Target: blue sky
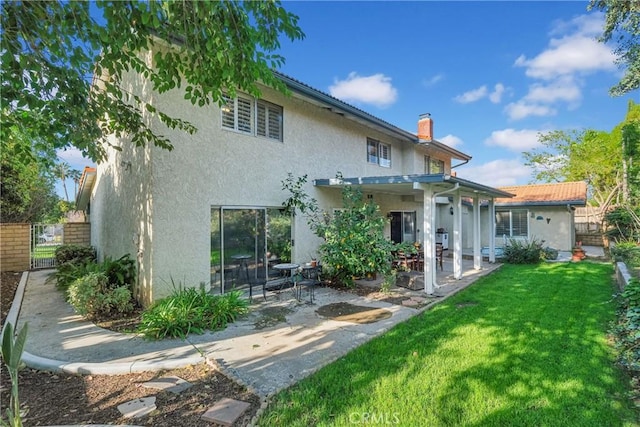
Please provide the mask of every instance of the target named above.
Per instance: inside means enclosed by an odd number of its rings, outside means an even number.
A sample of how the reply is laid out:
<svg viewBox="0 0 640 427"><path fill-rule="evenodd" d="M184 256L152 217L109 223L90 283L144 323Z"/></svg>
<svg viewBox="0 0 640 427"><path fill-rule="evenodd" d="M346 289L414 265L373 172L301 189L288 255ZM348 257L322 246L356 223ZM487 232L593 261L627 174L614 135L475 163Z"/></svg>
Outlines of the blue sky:
<svg viewBox="0 0 640 427"><path fill-rule="evenodd" d="M358 107L407 131L416 132L418 116L429 111L433 119L435 138L473 157L468 164L457 169L459 176L493 186L531 183L532 173L522 163L521 152L536 148L538 132L588 128L609 131L624 119L629 99L640 102L640 93L636 91L623 97L611 98L607 90L620 79L620 71L613 61L612 47L594 41L601 33L604 14L587 11L588 2L458 2L283 2L285 8L300 17L299 24L307 36L301 41L282 43L282 53L287 60L282 72Z"/></svg>
<svg viewBox="0 0 640 427"><path fill-rule="evenodd" d="M416 132L419 114L430 112L433 119L435 138L473 157L468 164L457 168L458 176L492 186L526 184L532 181L532 172L523 165L521 153L537 147L537 133L554 130L591 129L609 131L624 119L629 99L640 103L639 90L616 99L609 96L608 89L620 79L621 72L614 63L613 48L594 41L602 29L604 15L598 11L587 12L588 2L577 1L423 2L285 2L283 7L300 17L299 24L307 36L301 41L283 41L280 52L286 59L282 72L315 88L330 94L410 132ZM60 156L80 171L88 163L72 149Z"/></svg>

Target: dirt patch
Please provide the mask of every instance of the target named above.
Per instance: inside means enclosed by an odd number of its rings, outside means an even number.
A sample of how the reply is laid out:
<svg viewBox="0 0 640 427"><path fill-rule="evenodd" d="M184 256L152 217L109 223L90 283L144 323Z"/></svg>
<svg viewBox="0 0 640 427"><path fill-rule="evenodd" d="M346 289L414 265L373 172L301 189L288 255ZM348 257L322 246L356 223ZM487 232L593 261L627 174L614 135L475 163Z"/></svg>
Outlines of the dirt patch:
<svg viewBox="0 0 640 427"><path fill-rule="evenodd" d="M389 318L392 314L390 310L364 306L360 306L344 302L339 302L326 305L319 308L315 311L320 315L335 320L361 324L372 323Z"/></svg>
<svg viewBox="0 0 640 427"><path fill-rule="evenodd" d="M287 315L293 312L293 310L289 308L285 307L267 307L258 311L259 318L254 324L254 329L264 329L264 328L276 325L276 324L286 322L286 315Z"/></svg>
<svg viewBox="0 0 640 427"><path fill-rule="evenodd" d="M5 320L11 307L15 293L23 273L19 272L3 272L0 276L1 285L0 300L1 324L4 325Z"/></svg>

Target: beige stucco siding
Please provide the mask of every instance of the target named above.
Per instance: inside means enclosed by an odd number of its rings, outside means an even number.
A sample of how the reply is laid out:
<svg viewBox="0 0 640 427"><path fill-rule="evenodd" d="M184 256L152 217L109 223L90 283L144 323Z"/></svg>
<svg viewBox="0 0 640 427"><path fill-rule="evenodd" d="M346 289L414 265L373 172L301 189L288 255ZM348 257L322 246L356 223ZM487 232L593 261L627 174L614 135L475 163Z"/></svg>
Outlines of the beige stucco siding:
<svg viewBox="0 0 640 427"><path fill-rule="evenodd" d="M151 147L151 180L150 197L153 201L153 250L150 263L153 267L150 279L154 285L153 300L171 291L173 281L179 281L188 286L196 286L202 282L208 284L210 276L209 254L210 250L210 206L253 206L280 207L289 194L282 190L282 182L289 172L295 177L309 175L305 191L327 209L342 206L339 190L317 190L312 184L313 179L334 177L339 171L345 176L389 175L422 172L407 170L404 164L404 145L385 134L377 132L294 97L287 97L266 88L262 98L284 107L284 133L282 142L223 129L220 120L220 112L217 106L197 108L184 100L181 92L174 91L158 96L154 104L167 114L188 120L199 129L193 136L167 129L164 133L175 143L172 152ZM306 262L315 253L319 241L309 230L304 217L299 215L295 217L293 261ZM366 161L366 137L372 137L391 145L392 166L388 168L370 164Z"/></svg>
<svg viewBox="0 0 640 427"><path fill-rule="evenodd" d="M572 213L568 210L566 206L532 206L528 207L513 207L512 209L528 209L528 236L529 240L535 239L538 241L544 240L543 246L552 248L563 251L567 251L571 250L573 243L574 226ZM481 213L481 220L484 225L481 232L481 240L483 246L488 246L489 238L488 229L488 212L486 208L482 208ZM503 246L503 240L502 236L496 236L496 246ZM539 221L537 217L543 217ZM495 208L498 209L508 209L506 208Z"/></svg>

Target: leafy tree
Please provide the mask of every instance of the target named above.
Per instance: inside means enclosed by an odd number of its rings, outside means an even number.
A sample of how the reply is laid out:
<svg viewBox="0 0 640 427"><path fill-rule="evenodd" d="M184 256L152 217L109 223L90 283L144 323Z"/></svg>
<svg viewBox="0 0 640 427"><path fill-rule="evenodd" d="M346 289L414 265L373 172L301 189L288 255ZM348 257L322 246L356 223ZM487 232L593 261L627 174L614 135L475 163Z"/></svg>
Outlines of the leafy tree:
<svg viewBox="0 0 640 427"><path fill-rule="evenodd" d="M318 249L327 272L337 282L350 286L354 285L353 278L380 273L387 277L391 272L392 252L399 249L407 249L409 245L404 244L396 245L384 236L384 230L388 219L382 215L378 206L373 201L365 200L361 189L356 186L347 185L342 188L343 209L332 214L319 210L316 199L310 197L304 192L303 187L307 180L307 175L295 179L289 172L287 179L282 182L283 190L288 191L291 195L283 204L285 211L292 214L299 211L306 216L307 222L314 233L325 240ZM342 179L340 172L336 178Z"/></svg>
<svg viewBox="0 0 640 427"><path fill-rule="evenodd" d="M614 36L618 46L614 52L618 57L618 64L627 68L619 83L610 89L610 95L619 96L640 88L640 2L636 0L591 0L588 10L595 8L607 13L603 33L600 38L600 42L609 42Z"/></svg>
<svg viewBox="0 0 640 427"><path fill-rule="evenodd" d="M0 138L4 139L7 126L33 130L49 147L60 148L75 146L86 156L96 161L104 159L108 135L129 136L136 147L151 143L170 150L173 146L167 137L152 130L149 125L155 117L169 128L195 132L194 126L184 120L168 116L147 101L128 91L122 82L127 72L137 72L149 81L152 90L162 93L183 86L187 97L194 105L203 106L212 103L221 103L223 89L234 95L237 88L258 97L260 81L285 92L285 85L271 72L285 62L276 52L281 34L292 40L304 37L295 15L286 12L278 0L258 1L109 1L84 2L60 1L2 1L0 16L0 46L1 104L10 108L2 109ZM153 53L152 61L147 57L149 52Z"/></svg>
<svg viewBox="0 0 640 427"><path fill-rule="evenodd" d="M553 131L539 136L542 147L523 154L526 164L534 169L534 180L544 182L587 181L590 192L590 198L597 205L605 209L612 204L618 205L627 201L633 203L638 201L640 177L638 176L640 159L640 129L640 105L630 102L627 117L610 132L592 130L570 131Z"/></svg>
<svg viewBox="0 0 640 427"><path fill-rule="evenodd" d="M353 286L353 277L363 277L369 274L381 273L386 276L391 272L392 253L396 248L396 244L384 237L384 229L388 219L382 215L377 205L372 201L365 201L363 194L361 189L353 186L344 186L342 192L343 210L335 212L331 220L317 228L320 235L324 238L324 242L320 245L319 250L324 264L336 280L348 286Z"/></svg>
<svg viewBox="0 0 640 427"><path fill-rule="evenodd" d="M0 142L0 203L1 221L8 223L35 222L46 222L59 219L50 217L51 213L56 211L56 206L58 198L55 192L55 180L50 172L55 158L54 150L44 151L36 149L39 144L34 143L30 136L17 131L15 127L2 130L5 137Z"/></svg>

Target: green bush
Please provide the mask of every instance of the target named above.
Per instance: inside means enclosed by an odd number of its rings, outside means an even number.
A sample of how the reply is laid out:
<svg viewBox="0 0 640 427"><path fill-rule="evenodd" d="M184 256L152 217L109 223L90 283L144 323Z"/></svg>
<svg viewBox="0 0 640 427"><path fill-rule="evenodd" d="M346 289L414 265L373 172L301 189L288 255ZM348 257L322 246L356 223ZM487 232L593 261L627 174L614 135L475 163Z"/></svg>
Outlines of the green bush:
<svg viewBox="0 0 640 427"><path fill-rule="evenodd" d="M548 247L544 247L546 248L543 248L541 253L542 259L547 260L556 260L558 257L558 250Z"/></svg>
<svg viewBox="0 0 640 427"><path fill-rule="evenodd" d="M335 213L326 223L317 225L316 230L324 239L319 249L324 265L332 279L347 286L354 286L353 277L363 277L369 274L381 273L384 277L390 273L392 261L393 251L397 249L396 245L385 237L384 232L388 219L382 215L378 206L371 201L365 201L361 190L350 186L345 186L342 192L344 209Z"/></svg>
<svg viewBox="0 0 640 427"><path fill-rule="evenodd" d="M77 312L81 315L91 319L104 319L116 316L130 313L134 308L131 291L125 286L112 287L109 283L108 278L104 272L91 272L74 281L70 286L68 290L69 301Z"/></svg>
<svg viewBox="0 0 640 427"><path fill-rule="evenodd" d="M115 260L108 257L100 264L100 270L104 272L108 279L108 283L110 287L119 287L124 286L131 287L135 283L136 275L136 268L135 261L131 259L129 253Z"/></svg>
<svg viewBox="0 0 640 427"><path fill-rule="evenodd" d="M640 246L633 241L623 241L625 242L620 242L615 245L611 247L611 254L614 260L624 262L627 266L632 267L640 267Z"/></svg>
<svg viewBox="0 0 640 427"><path fill-rule="evenodd" d="M617 242L633 241L640 242L640 226L637 221L637 219L640 215L640 206L633 207L627 206L620 206L606 213L604 218L608 227L605 233L609 238Z"/></svg>
<svg viewBox="0 0 640 427"><path fill-rule="evenodd" d="M103 273L107 278L106 288L111 288L126 287L132 292L135 281L136 270L134 261L127 254L114 261L108 257L101 263L96 263L94 259L83 262L68 262L58 265L55 275L58 288L66 292L68 297L68 288L77 280L91 273Z"/></svg>
<svg viewBox="0 0 640 427"><path fill-rule="evenodd" d="M93 247L74 244L67 244L58 247L55 251L55 257L57 265L62 265L67 263L78 264L84 264L88 262L96 262L96 252Z"/></svg>
<svg viewBox="0 0 640 427"><path fill-rule="evenodd" d="M636 279L632 279L626 286L624 290L621 294L622 300L620 314L617 325L614 329L614 333L616 338L616 345L619 351L619 363L627 369L636 373L640 372L640 281Z"/></svg>
<svg viewBox="0 0 640 427"><path fill-rule="evenodd" d="M185 337L190 333L200 334L207 330L213 330L225 328L227 324L234 321L239 316L248 313L248 301L241 297L242 291L234 291L221 295L211 295L203 289L187 288L177 290L171 295L158 301L143 313L138 332L150 339L162 339L168 337Z"/></svg>
<svg viewBox="0 0 640 427"><path fill-rule="evenodd" d="M511 264L535 264L540 262L543 258L542 242L535 239L530 240L510 239L509 244L504 249L504 261Z"/></svg>

